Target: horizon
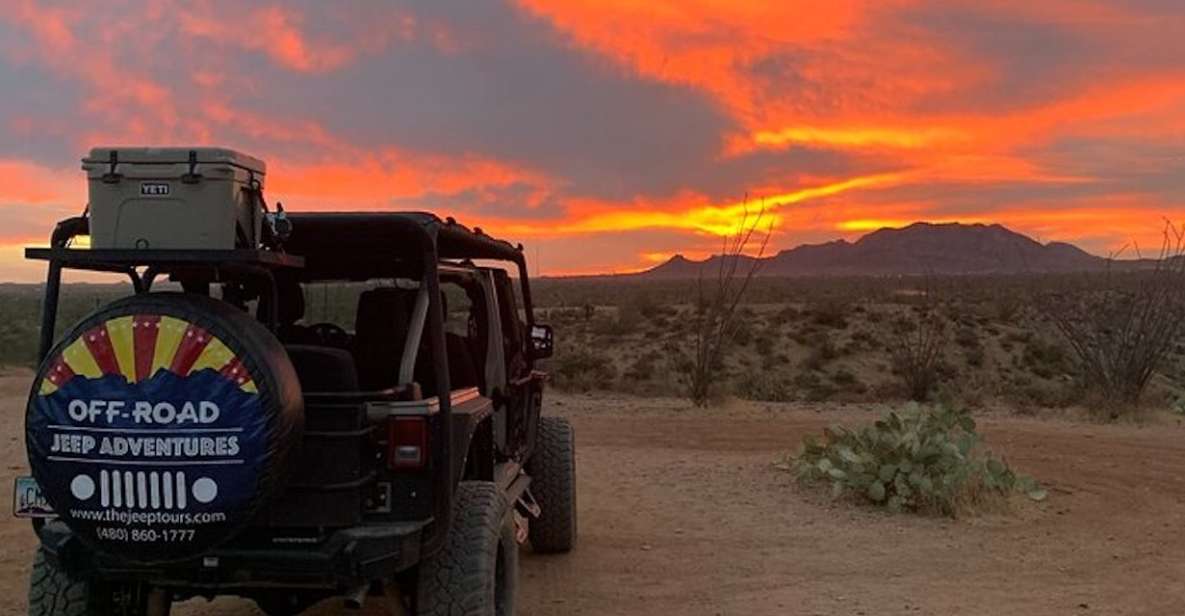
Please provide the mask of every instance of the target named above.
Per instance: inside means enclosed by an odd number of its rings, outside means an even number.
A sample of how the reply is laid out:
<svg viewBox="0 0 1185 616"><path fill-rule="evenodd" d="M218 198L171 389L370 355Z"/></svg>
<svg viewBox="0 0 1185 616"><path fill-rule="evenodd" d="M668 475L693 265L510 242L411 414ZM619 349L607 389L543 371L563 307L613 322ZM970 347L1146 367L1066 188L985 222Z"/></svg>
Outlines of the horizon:
<svg viewBox="0 0 1185 616"><path fill-rule="evenodd" d="M954 4L941 2L733 3L586 3L540 0L474 3L363 2L340 6L303 1L279 5L157 0L103 4L16 0L0 20L0 201L0 281L38 282L45 266L22 260L22 247L44 243L56 220L82 212L87 190L78 161L90 147L107 144L227 146L267 161L267 198L292 210L429 210L526 245L532 272L553 276L645 270L680 254L697 260L718 251L719 243L755 207L770 212L775 251L921 222L998 223L1043 243L1064 241L1101 256L1127 245L1159 246L1163 222L1185 214L1185 41L1185 4L1134 2Z"/></svg>
<svg viewBox="0 0 1185 616"><path fill-rule="evenodd" d="M840 237L818 242L797 244L765 252L760 258L768 259L800 248L838 243L856 244L865 237L881 231L898 231L918 226L956 226L964 228L987 227L999 227L1005 231L1031 240L1043 246L1058 244L1068 245L1092 257L1120 262L1137 262L1151 257L1126 251L1115 254L1102 255L1088 251L1074 243L1056 240L1044 241L1030 237L999 223L983 222L974 223L915 221L896 227L883 227L861 234L850 240ZM666 260L633 270L599 271L531 274L533 278L554 279L607 278L643 274L661 267L681 258L693 264L704 263L722 255L718 252L692 258L680 253L671 254ZM123 285L128 283L122 274L107 274L65 270L64 283L84 285ZM16 281L0 280L0 285L34 286L44 284L43 280ZM849 275L879 277L885 274L869 273ZM996 272L1003 275L1028 275L1022 272ZM811 274L793 274L789 277L811 277ZM825 278L834 276L829 274L817 274ZM952 275L976 275L982 272ZM771 277L788 276L775 274ZM745 254L751 258L758 255ZM533 270L533 265L527 261Z"/></svg>

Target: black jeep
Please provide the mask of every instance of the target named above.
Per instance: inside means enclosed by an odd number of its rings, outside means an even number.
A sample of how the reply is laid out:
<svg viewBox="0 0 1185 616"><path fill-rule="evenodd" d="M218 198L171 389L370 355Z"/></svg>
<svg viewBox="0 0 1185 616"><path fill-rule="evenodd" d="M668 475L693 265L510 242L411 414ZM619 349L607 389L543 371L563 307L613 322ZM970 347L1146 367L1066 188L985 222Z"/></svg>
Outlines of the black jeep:
<svg viewBox="0 0 1185 616"><path fill-rule="evenodd" d="M540 416L545 375L535 365L553 349L551 329L535 322L523 249L427 213L307 213L288 216L276 238L233 249L81 248L75 238L90 234L87 216L59 222L49 248L29 249L26 256L49 262L42 323L41 364L27 408L27 446L33 477L17 480L17 514L31 517L41 543L31 576L30 615L166 614L174 600L230 594L251 598L269 615L297 614L315 602L340 595L350 607L383 601L396 613L462 615L514 614L519 544L529 542L535 552L566 552L576 540L574 433L565 419ZM114 272L131 278L134 294L102 307L55 338L56 316L62 269Z"/></svg>

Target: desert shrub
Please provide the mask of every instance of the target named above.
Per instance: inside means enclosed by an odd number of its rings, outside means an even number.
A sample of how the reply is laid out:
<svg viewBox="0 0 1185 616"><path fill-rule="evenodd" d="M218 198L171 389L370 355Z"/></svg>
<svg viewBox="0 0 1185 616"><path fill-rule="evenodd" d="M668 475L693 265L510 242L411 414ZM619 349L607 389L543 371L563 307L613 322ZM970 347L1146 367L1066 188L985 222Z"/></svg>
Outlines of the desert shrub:
<svg viewBox="0 0 1185 616"><path fill-rule="evenodd" d="M803 370L796 375L792 382L795 389L800 393L802 398L808 401L815 402L826 401L839 393L839 389L832 383L823 379L819 372L810 370Z"/></svg>
<svg viewBox="0 0 1185 616"><path fill-rule="evenodd" d="M663 358L661 354L654 350L642 354L633 360L623 373L623 377L628 380L639 381L644 381L649 380L655 377L657 370L657 364L661 362Z"/></svg>
<svg viewBox="0 0 1185 616"><path fill-rule="evenodd" d="M806 342L810 349L809 353L802 363L803 368L816 371L821 370L830 362L839 357L840 351L830 336L823 331L809 338Z"/></svg>
<svg viewBox="0 0 1185 616"><path fill-rule="evenodd" d="M837 329L843 329L847 327L847 318L849 310L849 303L836 298L829 298L813 304L810 308L811 321L821 326Z"/></svg>
<svg viewBox="0 0 1185 616"><path fill-rule="evenodd" d="M1005 399L1015 406L1015 410L1023 414L1042 409L1051 409L1064 408L1083 401L1084 389L1072 381L1040 381L1027 374L1017 374L1005 379Z"/></svg>
<svg viewBox="0 0 1185 616"><path fill-rule="evenodd" d="M801 326L792 328L786 335L793 341L803 346L811 346L813 340L823 334L812 325L808 324L804 324Z"/></svg>
<svg viewBox="0 0 1185 616"><path fill-rule="evenodd" d="M980 346L980 341L977 333L973 327L962 326L958 328L955 334L954 339L955 343L964 348L971 348Z"/></svg>
<svg viewBox="0 0 1185 616"><path fill-rule="evenodd" d="M741 398L750 400L776 402L785 402L793 399L793 388L784 377L771 371L761 370L759 371L744 371L735 381L733 390L735 395Z"/></svg>
<svg viewBox="0 0 1185 616"><path fill-rule="evenodd" d="M588 323L588 331L594 335L599 336L603 336L616 337L622 333L617 319L614 315L604 312L596 314Z"/></svg>
<svg viewBox="0 0 1185 616"><path fill-rule="evenodd" d="M932 304L925 304L912 309L909 315L896 320L893 329L894 334L890 349L894 368L893 373L899 377L909 398L916 401L926 401L939 380L941 365L941 353L946 341L944 320Z"/></svg>
<svg viewBox="0 0 1185 616"><path fill-rule="evenodd" d="M830 382L829 387L835 391L827 392L827 398L849 402L865 400L870 388L852 371L845 367L840 367L829 375Z"/></svg>
<svg viewBox="0 0 1185 616"><path fill-rule="evenodd" d="M617 376L617 370L611 358L605 354L586 347L581 347L557 355L551 364L551 371L555 384L558 388L579 391L586 391L611 387Z"/></svg>
<svg viewBox="0 0 1185 616"><path fill-rule="evenodd" d="M788 355L783 352L778 352L768 355L762 356L763 364L763 368L767 369L771 369L778 366L783 366L790 363L790 359Z"/></svg>
<svg viewBox="0 0 1185 616"><path fill-rule="evenodd" d="M767 217L763 207L753 215L747 208L735 232L723 238L723 251L717 258L716 273L706 280L702 268L696 282L695 308L690 321L693 346L690 368L683 374L688 396L695 406L706 407L715 397L715 389L723 376L715 366L723 364L730 343L736 335L738 325L752 323L753 312L746 308L738 319L738 311L759 268L772 231L772 219L762 234L758 233ZM754 243L758 244L755 256L748 256L749 249Z"/></svg>
<svg viewBox="0 0 1185 616"><path fill-rule="evenodd" d="M684 375L690 372L693 368L693 359L690 357L684 344L677 341L669 340L663 344L661 352L667 357L670 364L678 374Z"/></svg>
<svg viewBox="0 0 1185 616"><path fill-rule="evenodd" d="M948 406L964 406L970 408L976 408L981 407L991 398L997 397L998 383L996 375L989 374L984 371L972 371L965 377L953 382L949 381L941 384L937 387L935 398L939 403Z"/></svg>
<svg viewBox="0 0 1185 616"><path fill-rule="evenodd" d="M840 368L832 374L831 379L834 384L842 388L860 392L864 391L866 388L859 380L857 376L850 370L846 368Z"/></svg>
<svg viewBox="0 0 1185 616"><path fill-rule="evenodd" d="M618 304L616 314L616 327L618 332L622 334L627 334L636 332L646 319L646 313L647 307L644 300L638 299L646 296L634 296Z"/></svg>
<svg viewBox="0 0 1185 616"><path fill-rule="evenodd" d="M874 350L878 347L879 342L874 334L870 330L864 329L858 329L851 334L850 338L851 346L856 349L861 348L870 350Z"/></svg>
<svg viewBox="0 0 1185 616"><path fill-rule="evenodd" d="M782 308L775 316L775 322L782 323L797 320L801 315L800 311L794 305L789 305Z"/></svg>
<svg viewBox="0 0 1185 616"><path fill-rule="evenodd" d="M739 318L736 323L732 335L731 343L741 347L749 345L752 341L754 336L752 320L748 318Z"/></svg>
<svg viewBox="0 0 1185 616"><path fill-rule="evenodd" d="M1061 374L1065 374L1071 370L1069 359L1064 348L1057 344L1035 337L1030 342L1025 348L1021 356L1021 363L1032 371L1036 375L1042 378L1048 379Z"/></svg>
<svg viewBox="0 0 1185 616"><path fill-rule="evenodd" d="M1015 330L1006 333L1003 338L1003 340L1013 344L1027 344L1032 339L1033 335L1032 331L1022 330Z"/></svg>
<svg viewBox="0 0 1185 616"><path fill-rule="evenodd" d="M1019 315L1024 305L1025 299L1022 294L1014 292L999 293L994 295L992 305L993 315L999 322L1009 323L1013 322Z"/></svg>
<svg viewBox="0 0 1185 616"><path fill-rule="evenodd" d="M985 352L982 346L975 346L964 350L964 357L968 365L973 368L979 368L983 367L986 357Z"/></svg>
<svg viewBox="0 0 1185 616"><path fill-rule="evenodd" d="M617 305L612 313L605 311L594 315L589 322L589 330L597 335L616 337L626 336L639 332L646 321L641 309L635 301L628 299Z"/></svg>
<svg viewBox="0 0 1185 616"><path fill-rule="evenodd" d="M809 483L823 482L831 484L833 496L851 495L894 511L928 512L954 517L962 513L999 502L1015 491L1023 491L1036 500L1045 499L1045 492L1031 479L1017 474L1001 459L984 450L982 440L968 411L949 407L923 407L913 404L899 412L890 412L876 422L853 429L838 427L824 429L822 440L807 436L798 455L792 458L791 467L800 480Z"/></svg>
<svg viewBox="0 0 1185 616"><path fill-rule="evenodd" d="M963 325L957 329L954 338L955 343L961 348L964 358L969 366L973 368L977 368L982 367L985 359L985 353L977 331L973 326Z"/></svg>
<svg viewBox="0 0 1185 616"><path fill-rule="evenodd" d="M1085 285L1057 289L1043 297L1042 307L1071 348L1085 381L1112 416L1136 407L1154 373L1160 369L1185 328L1185 227L1179 229L1166 224L1164 244L1150 271L1126 274L1111 271L1096 279L1084 278Z"/></svg>
<svg viewBox="0 0 1185 616"><path fill-rule="evenodd" d="M777 340L779 331L772 327L767 327L753 339L754 348L758 355L764 358L768 358L773 355L774 349L774 345Z"/></svg>

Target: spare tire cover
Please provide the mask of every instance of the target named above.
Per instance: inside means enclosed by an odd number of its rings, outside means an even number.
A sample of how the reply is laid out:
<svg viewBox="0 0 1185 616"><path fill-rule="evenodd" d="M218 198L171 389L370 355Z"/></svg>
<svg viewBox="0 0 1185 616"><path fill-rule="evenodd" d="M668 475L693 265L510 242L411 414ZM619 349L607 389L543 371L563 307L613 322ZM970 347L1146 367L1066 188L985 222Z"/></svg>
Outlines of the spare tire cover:
<svg viewBox="0 0 1185 616"><path fill-rule="evenodd" d="M270 331L242 311L212 298L178 293L153 293L121 299L85 318L57 345L41 366L26 410L26 440L32 472L52 508L82 541L100 552L140 564L188 560L226 541L244 528L282 485L287 458L303 429L303 403L296 374L283 348Z"/></svg>

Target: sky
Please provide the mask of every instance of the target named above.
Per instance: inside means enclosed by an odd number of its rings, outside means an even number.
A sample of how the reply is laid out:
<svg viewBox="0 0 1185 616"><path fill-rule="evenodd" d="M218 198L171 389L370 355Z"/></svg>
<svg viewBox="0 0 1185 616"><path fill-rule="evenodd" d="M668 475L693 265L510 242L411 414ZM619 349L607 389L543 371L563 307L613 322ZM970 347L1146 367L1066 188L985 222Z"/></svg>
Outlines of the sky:
<svg viewBox="0 0 1185 616"><path fill-rule="evenodd" d="M535 271L550 275L636 271L680 253L696 258L711 254L750 212L763 211L772 228L771 251L918 221L1000 223L1043 241L1070 241L1098 254L1159 248L1164 221L1185 218L1185 3L1178 0L856 0L749 2L738 0L492 0L378 1L122 0L90 1L0 0L0 281L42 279L45 265L22 260L22 246L44 244L54 221L81 212L87 199L80 157L95 145L222 145L268 161L267 195L292 210L432 210L526 245Z"/></svg>

